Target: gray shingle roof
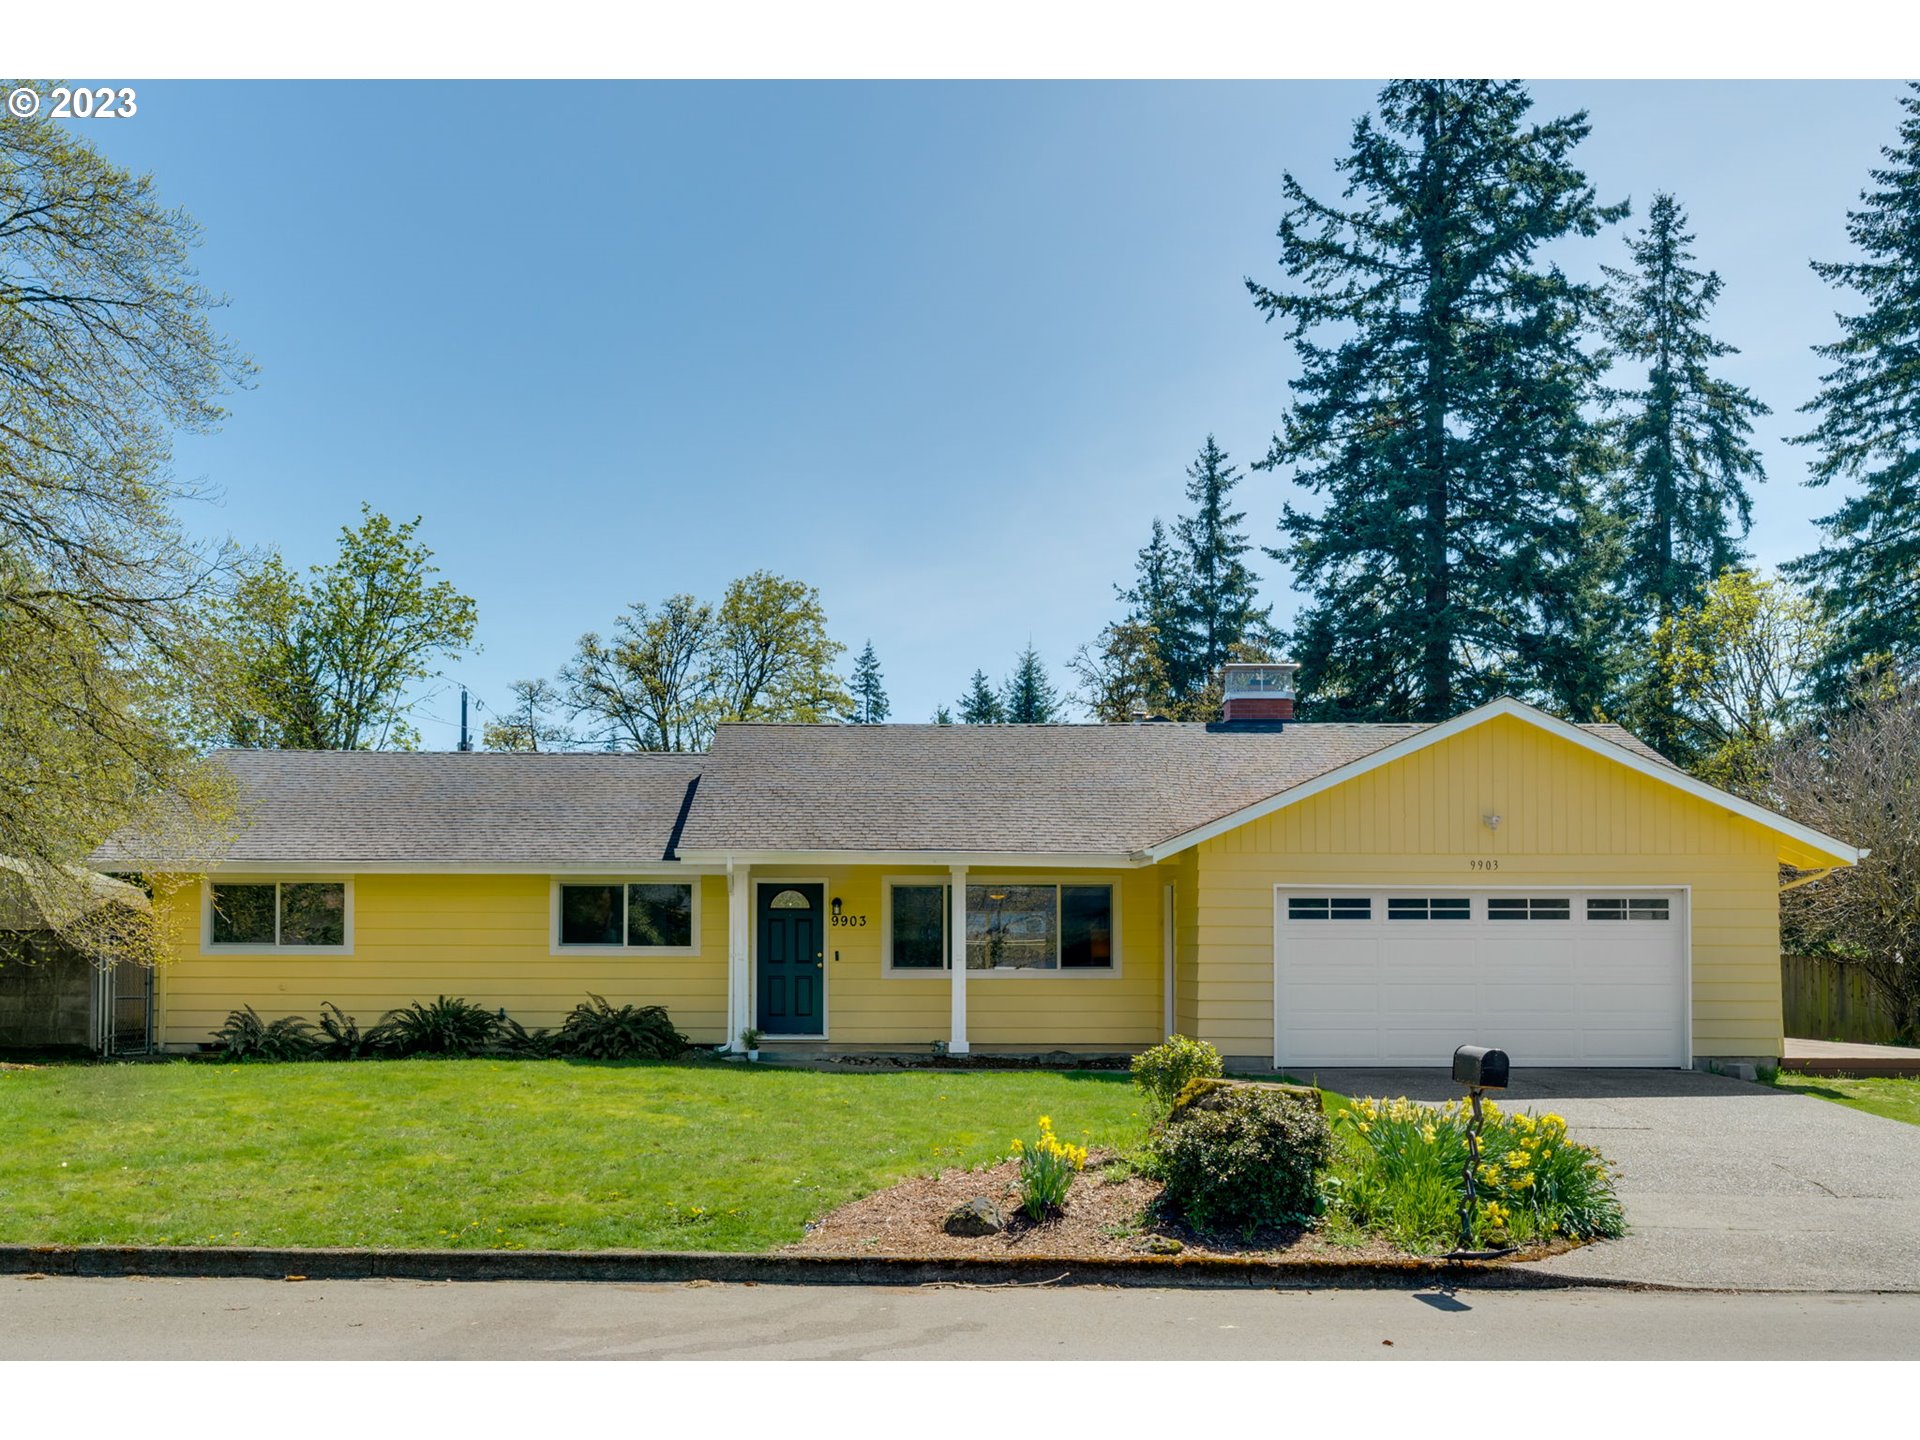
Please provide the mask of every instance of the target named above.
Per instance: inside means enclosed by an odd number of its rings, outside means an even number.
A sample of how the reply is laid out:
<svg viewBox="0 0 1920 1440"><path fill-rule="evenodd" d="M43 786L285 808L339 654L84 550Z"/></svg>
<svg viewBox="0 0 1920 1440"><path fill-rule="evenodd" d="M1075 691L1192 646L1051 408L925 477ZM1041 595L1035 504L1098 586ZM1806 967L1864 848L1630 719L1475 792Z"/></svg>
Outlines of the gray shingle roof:
<svg viewBox="0 0 1920 1440"><path fill-rule="evenodd" d="M1421 724L1289 724L1283 729L1241 729L1192 723L1153 723L1140 725L866 726L722 725L681 843L682 851L825 850L946 851L1008 853L1125 854L1154 845L1429 729ZM1653 753L1616 726L1592 726L1591 731L1646 756Z"/></svg>
<svg viewBox="0 0 1920 1440"><path fill-rule="evenodd" d="M351 752L229 750L214 755L240 782L242 827L224 856L226 863L285 862L453 863L568 866L630 863L663 859L705 756L619 753ZM96 865L145 861L137 840L124 840L95 854Z"/></svg>
<svg viewBox="0 0 1920 1440"><path fill-rule="evenodd" d="M944 726L722 725L711 754L221 751L215 756L240 782L242 827L221 858L229 865L307 863L615 868L693 851L879 851L1123 855L1160 843L1423 732L1427 725L1295 724L1275 729L1158 723L1137 725ZM166 859L123 837L92 857L103 868L158 868ZM1616 725L1582 727L1646 758L1662 758Z"/></svg>

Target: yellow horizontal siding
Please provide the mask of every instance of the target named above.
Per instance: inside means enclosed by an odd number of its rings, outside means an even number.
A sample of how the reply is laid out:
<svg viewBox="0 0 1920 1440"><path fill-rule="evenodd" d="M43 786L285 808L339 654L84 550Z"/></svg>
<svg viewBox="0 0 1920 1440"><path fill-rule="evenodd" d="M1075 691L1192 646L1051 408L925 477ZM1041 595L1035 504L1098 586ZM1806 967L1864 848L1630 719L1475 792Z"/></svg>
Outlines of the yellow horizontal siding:
<svg viewBox="0 0 1920 1440"><path fill-rule="evenodd" d="M544 876L363 874L355 877L353 954L201 952L199 889L184 888L169 911L176 937L175 958L158 974L156 1036L166 1046L204 1043L232 1010L250 1004L265 1020L298 1013L312 1020L329 1000L368 1026L385 1011L445 993L506 1011L528 1028L555 1025L591 991L617 1004L661 1004L695 1043L718 1044L725 1038L727 900L723 877L701 877L699 953L691 956L556 956L549 953L550 881Z"/></svg>
<svg viewBox="0 0 1920 1440"><path fill-rule="evenodd" d="M1101 876L1117 885L1121 912L1120 973L1116 976L1045 974L998 978L971 972L967 983L969 1044L976 1047L1041 1048L1066 1045L1131 1051L1158 1042L1163 1030L1161 871L1141 870ZM843 905L843 916L865 917L867 924L828 928L827 993L829 1041L834 1045L927 1048L950 1037L951 993L949 975L889 976L884 971L881 885L890 878L914 877L943 881L948 872L922 867L861 867L784 871L788 878L821 878ZM995 869L993 877L1047 881L1086 872ZM756 881L774 872L755 871Z"/></svg>
<svg viewBox="0 0 1920 1440"><path fill-rule="evenodd" d="M1198 965L1190 1008L1182 986L1180 1020L1232 1056L1271 1057L1274 886L1325 883L1524 887L1543 885L1692 886L1694 1048L1698 1055L1779 1055L1781 1046L1777 879L1780 838L1741 816L1673 789L1509 716L1498 718L1204 843L1193 850L1197 916L1181 926L1181 965L1191 949ZM1494 873L1471 868L1474 859L1499 861ZM1502 816L1497 830L1483 823L1489 813Z"/></svg>

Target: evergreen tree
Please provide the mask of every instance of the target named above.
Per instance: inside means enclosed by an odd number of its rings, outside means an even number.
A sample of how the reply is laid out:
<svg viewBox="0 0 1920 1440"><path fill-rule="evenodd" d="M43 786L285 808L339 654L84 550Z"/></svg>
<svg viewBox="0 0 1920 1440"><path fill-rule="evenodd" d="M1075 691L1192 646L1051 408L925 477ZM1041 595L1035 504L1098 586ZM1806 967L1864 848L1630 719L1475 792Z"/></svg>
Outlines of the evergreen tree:
<svg viewBox="0 0 1920 1440"><path fill-rule="evenodd" d="M1240 557L1253 548L1244 531L1245 512L1229 510L1231 496L1239 475L1210 433L1194 464L1188 468L1187 496L1196 509L1175 524L1183 586L1173 597L1168 619L1180 642L1162 655L1172 695L1177 704L1208 688L1237 645L1260 640L1267 633L1270 608L1257 605L1258 580Z"/></svg>
<svg viewBox="0 0 1920 1440"><path fill-rule="evenodd" d="M1006 718L1002 703L983 671L976 669L970 680L968 690L958 701L961 721L970 725L1003 723Z"/></svg>
<svg viewBox="0 0 1920 1440"><path fill-rule="evenodd" d="M1751 525L1751 502L1746 482L1765 479L1760 458L1748 442L1752 418L1770 413L1748 390L1710 374L1710 362L1738 351L1708 334L1706 320L1723 287L1718 273L1690 268L1692 238L1685 213L1671 194L1655 194L1644 231L1628 240L1631 268L1602 267L1612 284L1608 331L1618 356L1644 371L1644 385L1609 391L1609 399L1623 408L1610 430L1623 464L1616 483L1615 509L1625 542L1620 586L1635 622L1655 634L1681 610L1699 605L1716 576L1745 559L1740 543ZM1664 753L1681 739L1677 697L1664 678L1670 668L1651 656L1634 679L1629 715L1636 731Z"/></svg>
<svg viewBox="0 0 1920 1440"><path fill-rule="evenodd" d="M1580 343L1601 297L1538 256L1541 246L1570 235L1591 236L1627 207L1603 207L1569 155L1590 130L1584 113L1530 124L1531 99L1518 82L1396 81L1380 92L1379 118L1361 117L1344 160L1347 208L1315 200L1288 174L1280 266L1299 289L1281 292L1247 281L1259 310L1287 321L1300 366L1291 407L1261 468L1289 468L1296 483L1325 502L1309 513L1287 504L1280 523L1287 542L1273 554L1296 568L1296 586L1312 594L1295 639L1304 694L1323 716L1437 720L1506 691L1533 695L1584 718L1599 706L1609 681L1601 599L1607 556L1605 517L1587 489L1605 450L1583 411L1596 392L1599 363Z"/></svg>
<svg viewBox="0 0 1920 1440"><path fill-rule="evenodd" d="M1154 517L1149 541L1136 556L1134 584L1129 588L1115 586L1117 595L1129 606L1123 623L1131 630L1147 635L1154 649L1157 666L1170 677L1174 671L1190 669L1190 649L1180 613L1183 597L1190 583L1181 552L1161 519Z"/></svg>
<svg viewBox="0 0 1920 1440"><path fill-rule="evenodd" d="M1000 703L1007 723L1040 724L1055 721L1060 709L1059 698L1034 647L1030 643L1017 659L1015 669L1004 685Z"/></svg>
<svg viewBox="0 0 1920 1440"><path fill-rule="evenodd" d="M932 717L931 723L940 726L950 726L955 723L953 713L947 705L939 705L936 709Z"/></svg>
<svg viewBox="0 0 1920 1440"><path fill-rule="evenodd" d="M1848 212L1848 234L1863 258L1845 262L1814 262L1815 273L1864 302L1858 313L1840 316L1841 338L1814 349L1833 366L1822 378L1822 389L1803 411L1819 417L1814 429L1794 441L1819 447L1807 484L1821 487L1839 478L1860 487L1818 522L1824 534L1820 547L1788 568L1815 585L1832 632L1818 681L1822 699L1839 700L1862 670L1888 664L1905 673L1920 665L1920 210L1920 83L1900 99L1905 112L1897 144L1883 149L1887 164L1870 172L1877 189L1861 193L1861 208Z"/></svg>
<svg viewBox="0 0 1920 1440"><path fill-rule="evenodd" d="M890 704L883 686L883 674L870 638L856 661L851 680L853 704L849 717L852 724L873 724L885 721L890 714Z"/></svg>

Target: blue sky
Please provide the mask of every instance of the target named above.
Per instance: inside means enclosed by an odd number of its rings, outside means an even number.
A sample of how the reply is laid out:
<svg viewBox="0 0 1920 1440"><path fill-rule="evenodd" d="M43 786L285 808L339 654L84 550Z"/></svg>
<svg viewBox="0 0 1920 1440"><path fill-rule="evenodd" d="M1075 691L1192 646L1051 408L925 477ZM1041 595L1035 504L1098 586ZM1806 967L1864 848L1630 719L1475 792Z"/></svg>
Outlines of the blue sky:
<svg viewBox="0 0 1920 1440"><path fill-rule="evenodd" d="M220 433L181 439L175 468L224 496L185 515L191 529L278 548L297 565L325 559L363 499L400 518L418 513L445 575L478 599L482 649L452 671L483 702L502 703L512 679L554 674L584 629L605 630L628 603L684 590L716 599L729 578L762 567L817 584L838 639L879 650L898 720L924 720L980 666L998 678L1030 638L1055 671L1119 609L1113 597L1153 516L1179 509L1184 469L1209 430L1243 464L1260 456L1286 403L1291 350L1250 306L1242 277L1274 277L1283 168L1321 194L1375 83L1147 84L377 84L148 82L133 120L86 122L83 132L202 222L202 279L233 299L223 322L261 367ZM1727 279L1716 329L1744 351L1724 368L1775 408L1759 434L1771 478L1757 496L1752 550L1769 565L1807 550L1832 496L1803 488L1804 453L1786 444L1820 368L1808 345L1831 337L1836 300L1806 261L1845 254L1844 215L1899 121L1895 83L1568 82L1533 86L1540 113L1589 109L1595 132L1578 154L1606 201L1672 189L1692 213L1700 259ZM1251 471L1239 494L1257 539L1269 540L1286 483ZM451 745L458 695L443 690L418 715L428 746ZM1575 271L1620 258L1618 232L1563 253ZM1298 603L1279 567L1262 558L1268 596L1283 619Z"/></svg>

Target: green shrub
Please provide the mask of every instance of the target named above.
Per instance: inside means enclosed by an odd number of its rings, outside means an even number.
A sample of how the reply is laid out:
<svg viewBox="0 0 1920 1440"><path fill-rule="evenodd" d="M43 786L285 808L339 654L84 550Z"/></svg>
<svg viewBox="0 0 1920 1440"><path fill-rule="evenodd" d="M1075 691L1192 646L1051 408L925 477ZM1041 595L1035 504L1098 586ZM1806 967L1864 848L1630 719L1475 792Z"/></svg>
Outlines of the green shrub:
<svg viewBox="0 0 1920 1440"><path fill-rule="evenodd" d="M313 1057L317 1050L313 1026L302 1017L286 1016L269 1023L262 1020L250 1005L231 1012L212 1038L225 1059L277 1061L302 1060Z"/></svg>
<svg viewBox="0 0 1920 1440"><path fill-rule="evenodd" d="M1012 1144L1020 1163L1019 1187L1022 1198L1022 1209L1032 1220L1039 1221L1063 1208L1075 1175L1086 1165L1087 1148L1058 1140L1048 1116L1040 1116L1036 1138L1029 1140L1016 1138Z"/></svg>
<svg viewBox="0 0 1920 1440"><path fill-rule="evenodd" d="M1465 1100L1434 1108L1401 1098L1392 1101L1360 1100L1338 1117L1341 1157L1327 1185L1328 1201L1357 1226L1388 1237L1407 1250L1447 1250L1458 1242L1470 1108ZM1625 1224L1611 1174L1599 1152L1570 1140L1561 1116L1506 1112L1487 1101L1476 1182L1479 1203L1471 1234L1475 1243L1540 1241L1561 1235L1584 1240L1621 1234Z"/></svg>
<svg viewBox="0 0 1920 1440"><path fill-rule="evenodd" d="M1186 1107L1156 1133L1151 1143L1155 1166L1165 1183L1163 1201L1200 1228L1252 1230L1264 1225L1306 1222L1319 1208L1316 1174L1330 1161L1334 1148L1328 1123L1318 1108L1293 1095L1249 1087L1231 1087L1206 1098L1205 1102Z"/></svg>
<svg viewBox="0 0 1920 1440"><path fill-rule="evenodd" d="M321 1058L332 1060L350 1060L362 1058L374 1052L374 1038L372 1032L364 1032L358 1027L356 1018L345 1014L331 1001L322 1004L316 1047Z"/></svg>
<svg viewBox="0 0 1920 1440"><path fill-rule="evenodd" d="M1171 1109L1175 1098L1188 1083L1197 1078L1214 1078L1223 1075L1223 1063L1219 1052L1210 1044L1179 1035L1174 1036L1134 1057L1130 1067L1134 1083L1151 1098L1163 1114Z"/></svg>
<svg viewBox="0 0 1920 1440"><path fill-rule="evenodd" d="M471 1057L487 1049L499 1033L503 1015L467 1000L440 996L432 1003L416 1002L402 1009L388 1012L369 1035L372 1046L382 1054L401 1057L420 1055Z"/></svg>
<svg viewBox="0 0 1920 1440"><path fill-rule="evenodd" d="M510 1017L499 1018L496 1034L496 1043L499 1049L516 1058L539 1059L551 1058L559 1053L557 1033L549 1028L540 1028L530 1031Z"/></svg>
<svg viewBox="0 0 1920 1440"><path fill-rule="evenodd" d="M624 1005L615 1009L602 996L589 994L589 1000L576 1006L563 1022L553 1043L557 1053L584 1058L608 1060L631 1059L673 1059L687 1051L690 1041L674 1028L665 1007Z"/></svg>

